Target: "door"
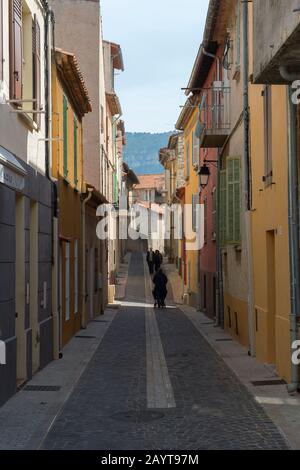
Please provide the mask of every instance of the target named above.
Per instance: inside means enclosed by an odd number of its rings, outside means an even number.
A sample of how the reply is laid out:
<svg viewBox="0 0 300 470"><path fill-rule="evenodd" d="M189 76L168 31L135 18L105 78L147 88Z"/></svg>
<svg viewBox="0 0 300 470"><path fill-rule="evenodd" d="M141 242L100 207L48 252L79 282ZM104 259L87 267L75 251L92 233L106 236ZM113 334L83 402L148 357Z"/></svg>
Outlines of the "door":
<svg viewBox="0 0 300 470"><path fill-rule="evenodd" d="M95 252L94 248L93 248L89 250L89 283L88 288L89 302L89 306L88 310L89 314L89 320L92 320L94 317L94 291L95 265L94 252Z"/></svg>
<svg viewBox="0 0 300 470"><path fill-rule="evenodd" d="M276 274L275 251L275 232L270 230L267 234L267 287L268 309L268 350L269 362L276 365Z"/></svg>
<svg viewBox="0 0 300 470"><path fill-rule="evenodd" d="M30 295L30 321L32 332L32 374L35 374L38 370L40 366L40 335L38 317L38 203L31 200L30 207L30 285L29 289Z"/></svg>
<svg viewBox="0 0 300 470"><path fill-rule="evenodd" d="M27 341L25 327L25 305L26 297L25 274L25 198L21 195L16 195L16 218L15 222L16 238L16 252L15 275L15 296L16 318L15 322L17 342L17 386L21 385L27 378Z"/></svg>

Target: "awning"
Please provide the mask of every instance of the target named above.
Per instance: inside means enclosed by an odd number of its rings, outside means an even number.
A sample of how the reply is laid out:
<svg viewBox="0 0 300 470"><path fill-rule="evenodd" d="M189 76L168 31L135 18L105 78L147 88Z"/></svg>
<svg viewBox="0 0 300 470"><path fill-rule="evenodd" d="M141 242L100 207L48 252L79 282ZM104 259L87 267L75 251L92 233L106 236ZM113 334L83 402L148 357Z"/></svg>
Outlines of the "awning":
<svg viewBox="0 0 300 470"><path fill-rule="evenodd" d="M0 183L4 184L9 187L16 190L21 191L24 189L25 183L25 179L26 171L13 154L1 146L0 147Z"/></svg>

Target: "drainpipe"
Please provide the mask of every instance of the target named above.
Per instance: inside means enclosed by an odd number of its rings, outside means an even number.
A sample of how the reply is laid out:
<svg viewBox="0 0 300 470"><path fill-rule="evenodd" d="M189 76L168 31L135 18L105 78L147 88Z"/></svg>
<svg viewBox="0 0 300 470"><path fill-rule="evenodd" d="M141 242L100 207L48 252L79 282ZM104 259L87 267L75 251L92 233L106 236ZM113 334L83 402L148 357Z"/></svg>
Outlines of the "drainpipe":
<svg viewBox="0 0 300 470"><path fill-rule="evenodd" d="M88 194L86 198L82 202L82 304L81 327L86 330L87 326L86 302L86 294L87 296L86 287L86 252L85 254L86 236L85 228L86 222L86 207L87 203L92 199L93 191L92 187L87 189Z"/></svg>
<svg viewBox="0 0 300 470"><path fill-rule="evenodd" d="M222 166L221 155L221 151L218 152L217 175L217 210L216 235L217 233L216 242L216 247L217 251L216 256L217 276L216 291L216 314L215 323L216 327L220 327L224 328L224 310L223 287L223 282L222 259L222 253L221 240L220 229L221 223L220 219L221 213L220 214L221 200L221 193L220 189L221 179L221 170Z"/></svg>
<svg viewBox="0 0 300 470"><path fill-rule="evenodd" d="M290 262L291 306L290 323L291 357L294 351L292 347L294 342L298 339L297 319L300 311L300 294L299 290L300 282L299 255L299 191L297 141L297 109L292 100L293 89L290 85L287 92L288 98L288 133L289 145L288 168L288 181L289 203L289 244ZM291 384L288 385L288 392L293 393L299 389L299 367L292 363L291 366Z"/></svg>
<svg viewBox="0 0 300 470"><path fill-rule="evenodd" d="M45 112L45 149L46 171L46 176L51 183L52 201L52 239L53 253L52 276L52 304L53 326L53 355L54 359L58 359L62 356L60 352L62 343L60 323L60 311L58 303L58 296L59 286L58 279L59 275L58 268L58 248L59 244L58 231L58 198L56 182L52 176L52 144L53 140L52 129L52 47L54 43L53 33L54 17L52 10L47 5L45 19Z"/></svg>
<svg viewBox="0 0 300 470"><path fill-rule="evenodd" d="M243 2L243 55L244 59L243 64L243 104L244 126L243 164L243 181L244 191L245 223L246 248L247 256L248 299L248 318L249 340L249 353L252 357L256 355L254 322L254 305L253 282L252 247L252 238L251 211L252 207L251 194L251 178L250 174L251 170L250 159L250 145L249 141L250 135L249 91L249 41L248 6L248 2Z"/></svg>

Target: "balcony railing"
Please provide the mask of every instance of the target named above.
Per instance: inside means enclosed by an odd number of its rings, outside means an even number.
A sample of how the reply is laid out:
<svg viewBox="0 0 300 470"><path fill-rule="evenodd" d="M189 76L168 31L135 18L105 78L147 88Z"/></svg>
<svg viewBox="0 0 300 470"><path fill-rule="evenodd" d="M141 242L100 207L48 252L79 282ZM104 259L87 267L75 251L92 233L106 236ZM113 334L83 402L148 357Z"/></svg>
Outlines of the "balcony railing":
<svg viewBox="0 0 300 470"><path fill-rule="evenodd" d="M230 87L217 87L215 86L204 91L200 108L200 130L199 134L201 147L206 148L222 148L230 132L231 127L230 118Z"/></svg>

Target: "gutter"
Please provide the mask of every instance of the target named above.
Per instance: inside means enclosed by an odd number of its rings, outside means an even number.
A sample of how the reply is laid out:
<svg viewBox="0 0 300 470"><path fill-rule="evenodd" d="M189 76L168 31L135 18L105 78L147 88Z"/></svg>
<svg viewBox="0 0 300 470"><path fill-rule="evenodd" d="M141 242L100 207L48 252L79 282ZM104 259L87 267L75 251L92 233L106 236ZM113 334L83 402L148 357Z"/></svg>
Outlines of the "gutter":
<svg viewBox="0 0 300 470"><path fill-rule="evenodd" d="M246 246L247 266L248 288L248 318L249 340L249 354L255 358L256 350L254 320L254 296L253 277L252 236L252 215L251 180L250 143L250 123L249 100L249 27L248 2L243 2L243 8L242 12L243 18L243 97L243 111L244 133L243 158L243 171L244 201Z"/></svg>
<svg viewBox="0 0 300 470"><path fill-rule="evenodd" d="M86 239L85 227L86 217L86 207L87 203L91 200L93 193L93 188L87 188L87 196L82 202L82 295L81 318L81 327L86 330L87 326L86 302L87 299L86 284L86 255L85 251Z"/></svg>
<svg viewBox="0 0 300 470"><path fill-rule="evenodd" d="M294 350L293 346L294 342L298 340L298 332L297 321L299 317L300 307L300 275L299 258L300 254L299 245L300 241L299 232L299 191L298 162L297 107L293 104L292 97L294 90L290 84L287 89L288 111L288 142L289 146L288 159L288 185L289 207L289 245L290 267L290 294L291 302L290 325L290 356L292 357ZM288 386L289 393L294 393L298 391L300 382L299 370L299 366L295 364L291 361L291 382ZM287 67L280 67L281 75L289 82L294 81L295 76L287 71Z"/></svg>

